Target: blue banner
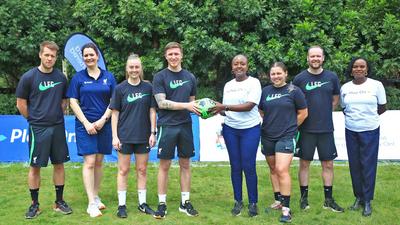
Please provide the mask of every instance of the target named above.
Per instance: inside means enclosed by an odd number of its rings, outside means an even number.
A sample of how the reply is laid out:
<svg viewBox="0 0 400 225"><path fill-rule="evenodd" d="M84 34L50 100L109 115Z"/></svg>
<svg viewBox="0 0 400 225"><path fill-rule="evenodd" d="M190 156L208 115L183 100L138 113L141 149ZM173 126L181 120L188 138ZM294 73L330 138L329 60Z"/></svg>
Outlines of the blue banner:
<svg viewBox="0 0 400 225"><path fill-rule="evenodd" d="M76 71L80 71L86 68L86 66L83 60L81 49L85 44L90 43L94 43L97 47L99 51L99 54L98 65L101 69L106 70L107 70L106 64L104 58L103 58L101 49L98 46L91 38L86 35L82 33L73 33L67 40L64 49L64 57L66 58Z"/></svg>
<svg viewBox="0 0 400 225"><path fill-rule="evenodd" d="M28 140L29 136L28 129L28 123L24 117L15 115L0 115L0 162L28 162L29 158ZM66 138L69 150L70 156L72 162L82 162L84 158L77 155L75 132L75 116L64 116L65 120ZM193 114L192 117L192 127L194 139L195 151L195 157L192 158L193 161L199 161L200 157L199 122L199 117ZM110 162L117 162L117 153L114 149L111 155L105 155L105 161ZM150 152L149 159L152 163L158 161L157 156L157 145ZM134 156L131 157L134 161Z"/></svg>

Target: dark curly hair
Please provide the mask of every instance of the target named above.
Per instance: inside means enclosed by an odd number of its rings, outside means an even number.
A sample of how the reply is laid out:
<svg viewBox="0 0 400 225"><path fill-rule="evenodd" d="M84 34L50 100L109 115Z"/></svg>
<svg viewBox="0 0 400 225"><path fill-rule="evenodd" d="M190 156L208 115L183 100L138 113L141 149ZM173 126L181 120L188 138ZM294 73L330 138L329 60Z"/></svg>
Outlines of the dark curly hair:
<svg viewBox="0 0 400 225"><path fill-rule="evenodd" d="M360 59L364 60L366 62L367 68L367 77L371 77L373 76L373 72L372 67L368 60L367 59L363 57L357 56L358 57L353 57L349 63L347 68L345 72L345 76L349 79L353 79L352 74L352 69L355 62L356 61Z"/></svg>

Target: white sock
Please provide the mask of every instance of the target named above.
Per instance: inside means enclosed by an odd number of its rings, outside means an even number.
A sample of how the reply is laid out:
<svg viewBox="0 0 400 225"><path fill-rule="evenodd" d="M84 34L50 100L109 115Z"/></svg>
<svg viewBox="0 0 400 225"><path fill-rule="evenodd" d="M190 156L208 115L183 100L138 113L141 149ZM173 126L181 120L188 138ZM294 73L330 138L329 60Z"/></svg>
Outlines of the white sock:
<svg viewBox="0 0 400 225"><path fill-rule="evenodd" d="M119 206L126 205L126 190L124 191L118 191L118 198Z"/></svg>
<svg viewBox="0 0 400 225"><path fill-rule="evenodd" d="M138 195L139 205L143 205L141 204L146 203L146 189L138 189Z"/></svg>
<svg viewBox="0 0 400 225"><path fill-rule="evenodd" d="M181 192L182 205L184 205L187 199L188 201L190 198L190 192Z"/></svg>
<svg viewBox="0 0 400 225"><path fill-rule="evenodd" d="M163 202L166 203L166 194L159 194L158 193L159 203Z"/></svg>
<svg viewBox="0 0 400 225"><path fill-rule="evenodd" d="M290 208L286 207L282 207L282 214L286 216L289 214L290 210Z"/></svg>

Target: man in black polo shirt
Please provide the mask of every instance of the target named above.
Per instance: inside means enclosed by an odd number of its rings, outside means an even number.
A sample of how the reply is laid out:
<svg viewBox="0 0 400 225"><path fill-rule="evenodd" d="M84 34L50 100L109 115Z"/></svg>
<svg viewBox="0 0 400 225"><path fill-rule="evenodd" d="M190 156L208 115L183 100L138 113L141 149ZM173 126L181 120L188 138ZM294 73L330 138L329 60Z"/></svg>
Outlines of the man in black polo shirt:
<svg viewBox="0 0 400 225"><path fill-rule="evenodd" d="M16 90L17 103L17 107L20 113L28 120L29 126L29 159L30 167L28 177L28 182L32 200L32 203L25 215L28 220L37 217L40 213L38 197L40 185L40 167L46 167L50 158L53 165L53 180L56 192L56 200L53 209L64 214L71 214L72 210L63 199L63 194L65 175L63 163L70 160L65 134L64 121L63 113L67 103L66 97L67 83L66 77L57 69L53 68L57 58L57 52L59 48L56 43L49 41L45 41L40 44L39 57L41 61L40 65L30 70L23 74Z"/></svg>
<svg viewBox="0 0 400 225"><path fill-rule="evenodd" d="M301 89L306 97L308 108L308 116L300 128L300 132L299 145L300 149L299 154L300 159L299 180L301 193L300 208L304 210L309 209L308 200L308 192L309 170L310 163L313 159L315 149L317 148L322 167L322 176L324 188L325 200L323 208L330 209L335 212L342 212L345 210L335 202L332 196L332 190L334 174L333 167L333 161L337 156L333 133L334 130L332 116L332 111L337 105L339 100L340 88L339 80L336 74L328 70L321 68L324 61L324 54L323 49L319 46L311 46L308 51L307 60L309 68L303 71L294 78L293 83Z"/></svg>

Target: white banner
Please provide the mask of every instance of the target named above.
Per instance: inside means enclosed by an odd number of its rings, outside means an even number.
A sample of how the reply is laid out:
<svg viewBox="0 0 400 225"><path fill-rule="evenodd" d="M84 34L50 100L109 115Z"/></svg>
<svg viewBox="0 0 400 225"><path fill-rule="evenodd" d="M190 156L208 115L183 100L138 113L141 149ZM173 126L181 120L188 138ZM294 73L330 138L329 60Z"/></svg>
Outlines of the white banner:
<svg viewBox="0 0 400 225"><path fill-rule="evenodd" d="M222 126L220 125L223 121L223 117L219 115L206 119L199 119L200 133L200 161L229 161L229 158L225 143L221 133ZM261 144L259 147L257 154L257 160L265 160L265 158L261 152Z"/></svg>
<svg viewBox="0 0 400 225"><path fill-rule="evenodd" d="M219 115L205 120L203 119L199 119L200 133L200 161L229 161L229 159L224 140L221 134L221 124L223 121L223 117ZM380 159L393 160L400 160L400 133L398 129L400 118L400 110L390 110L381 115L380 140L380 146L378 158ZM337 160L348 160L345 140L344 115L340 112L333 112L333 118L335 130L334 134L338 155ZM257 154L257 160L265 160L264 156L263 156L259 146L259 150ZM317 151L313 159L318 159Z"/></svg>

